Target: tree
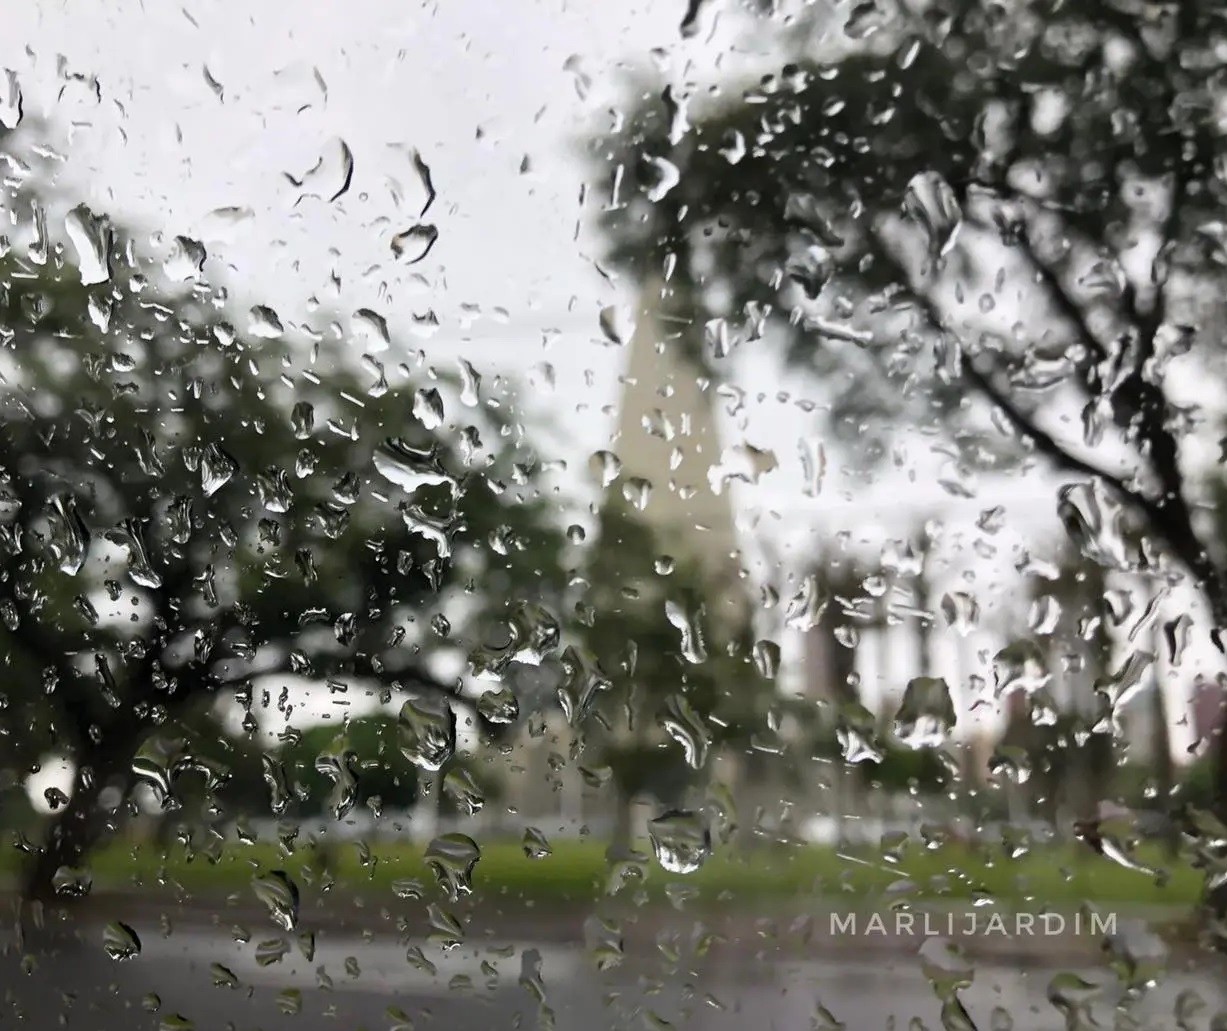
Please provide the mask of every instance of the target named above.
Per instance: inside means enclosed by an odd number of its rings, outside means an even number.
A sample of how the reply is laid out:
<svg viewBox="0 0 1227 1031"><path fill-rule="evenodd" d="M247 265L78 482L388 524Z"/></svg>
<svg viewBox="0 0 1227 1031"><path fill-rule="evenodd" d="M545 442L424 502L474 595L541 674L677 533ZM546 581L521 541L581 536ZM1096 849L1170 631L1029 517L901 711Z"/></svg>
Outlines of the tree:
<svg viewBox="0 0 1227 1031"><path fill-rule="evenodd" d="M563 656L562 707L581 735L586 756L609 767L619 809L614 848L628 844L630 802L637 796L652 797L665 806L683 807L688 790L708 784L712 756L721 749L735 750L752 759L751 741L767 734L767 712L775 695L771 682L778 659L773 641L755 644L747 606L733 604L739 585L713 585L713 573L692 557L669 558L662 554L654 529L612 491L601 506L598 533L586 571L587 589L583 602L592 619L578 621L574 629L578 645ZM728 602L706 608L708 598Z"/></svg>
<svg viewBox="0 0 1227 1031"><path fill-rule="evenodd" d="M270 309L255 306L235 324L224 294L200 279L201 245L178 237L166 253L144 256L135 235L79 207L66 217L74 254L45 229L56 200L37 196L32 185L9 206L35 215L31 241L0 258L1 425L0 650L8 669L0 725L3 765L26 771L46 752L66 754L75 768L73 787L28 872L27 893L48 897L58 870L74 866L123 811L98 804L107 786L126 797L134 781L133 761L144 742L231 695L249 711L268 702L290 715L311 683L337 697L369 690L386 702L421 692L473 711L457 683L440 682L430 670L433 647L472 648L528 587L544 601L562 574L554 555L559 541L533 488L534 462L526 448L515 446L509 407L465 407L447 375L420 383L348 349L348 345L293 340ZM167 786L192 765L191 755L155 747Z"/></svg>
<svg viewBox="0 0 1227 1031"><path fill-rule="evenodd" d="M961 446L963 462L990 469L1033 460L1103 488L1105 506L1070 501L1062 515L1084 553L1162 578L1185 576L1203 592L1216 631L1227 626L1227 556L1197 510L1193 439L1219 431L1180 401L1170 374L1219 375L1227 355L1214 329L1222 301L1226 145L1219 113L1227 92L1216 52L1227 30L1216 4L967 0L886 0L855 6L853 20L815 47L802 33L781 32L787 62L746 89L730 84L680 118L676 92L651 87L594 149L618 187L605 219L611 261L641 279L671 269L670 297L680 319L729 324L715 339L749 342L770 331L783 338L791 356L827 381L833 428L866 455L881 453L894 425L939 427ZM1097 518L1117 504L1150 541L1140 555L1110 557L1113 520ZM1227 746L1219 746L1216 779L1219 817L1227 817Z"/></svg>
<svg viewBox="0 0 1227 1031"><path fill-rule="evenodd" d="M377 714L347 722L343 727L332 724L318 724L287 741L276 757L294 801L294 810L301 816L332 815L339 818L359 806L369 806L376 800L380 807L410 809L417 800L418 770L400 751L397 720L392 716Z"/></svg>

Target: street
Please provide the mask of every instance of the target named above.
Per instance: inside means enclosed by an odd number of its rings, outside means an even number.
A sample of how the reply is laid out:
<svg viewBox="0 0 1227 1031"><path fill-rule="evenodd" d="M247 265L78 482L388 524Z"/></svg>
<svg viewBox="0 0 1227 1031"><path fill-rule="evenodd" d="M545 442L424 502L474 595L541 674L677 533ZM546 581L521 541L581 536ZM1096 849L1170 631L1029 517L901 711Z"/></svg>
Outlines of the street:
<svg viewBox="0 0 1227 1031"><path fill-rule="evenodd" d="M524 940L457 946L445 952L437 942L371 934L318 933L309 960L294 935L258 927L244 943L217 926L164 927L148 922L133 925L141 944L139 955L121 962L107 955L101 925L90 926L65 942L32 944L23 952L8 941L0 966L3 1000L0 1027L49 1029L64 1026L103 1031L211 1031L215 1029L444 1029L454 1031L555 1027L559 1031L633 1028L776 1029L908 1027L914 1017L930 1028L941 1027L941 1006L916 954L799 959L753 959L751 954L699 957L667 944L653 955L629 955L613 969L597 970L603 954L591 944ZM1118 979L1106 966L1070 971L981 961L959 997L977 1028L1018 1030L1094 1026L1068 1022L1047 997L1054 975L1076 973L1092 985L1066 992L1104 1027L1209 1028L1216 1014L1227 1011L1227 986L1218 968L1173 971L1123 1009L1134 1023L1118 1023L1112 1009L1122 998Z"/></svg>

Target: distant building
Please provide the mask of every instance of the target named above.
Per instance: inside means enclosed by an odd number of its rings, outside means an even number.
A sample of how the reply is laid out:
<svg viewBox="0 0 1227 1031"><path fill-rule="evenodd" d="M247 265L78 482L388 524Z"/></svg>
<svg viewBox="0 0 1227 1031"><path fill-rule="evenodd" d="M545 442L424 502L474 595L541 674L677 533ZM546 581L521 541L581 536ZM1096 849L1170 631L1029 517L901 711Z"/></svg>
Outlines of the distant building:
<svg viewBox="0 0 1227 1031"><path fill-rule="evenodd" d="M703 345L692 325L672 325L660 312L660 283L646 283L623 377L617 429L609 447L620 463L620 476L607 490L624 492L635 500L663 547L675 556L697 559L710 573L713 584L726 588L739 579L740 559L732 506L727 487L713 489L711 470L721 464L722 450L715 406L715 383L706 378L692 349Z"/></svg>

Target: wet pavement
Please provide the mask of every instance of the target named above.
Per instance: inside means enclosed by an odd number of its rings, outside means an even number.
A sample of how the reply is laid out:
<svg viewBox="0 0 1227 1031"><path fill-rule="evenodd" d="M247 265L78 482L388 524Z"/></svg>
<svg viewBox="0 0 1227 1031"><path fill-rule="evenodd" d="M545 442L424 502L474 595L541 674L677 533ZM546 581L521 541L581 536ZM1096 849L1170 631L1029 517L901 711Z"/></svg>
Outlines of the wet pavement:
<svg viewBox="0 0 1227 1031"><path fill-rule="evenodd" d="M0 1028L86 1027L92 1031L210 1029L444 1029L454 1031L555 1027L560 1031L634 1028L767 1029L941 1027L941 1004L917 953L755 959L752 950L696 956L686 941L623 957L612 969L598 970L601 953L579 942L548 940L491 941L444 950L435 940L321 931L305 951L296 936L265 926L242 941L223 928L137 922L141 953L122 962L107 956L102 925L90 926L60 943L28 942L23 950L10 940L0 960ZM1069 968L980 960L959 996L976 1029L1060 1029L1071 1025L1049 998L1054 976L1075 973L1090 983L1083 989L1067 979L1067 995L1104 1027L1207 1029L1216 1015L1227 1012L1227 978L1215 960L1174 962L1153 989L1124 998L1118 974L1104 965ZM1120 1023L1117 1006L1134 1022Z"/></svg>

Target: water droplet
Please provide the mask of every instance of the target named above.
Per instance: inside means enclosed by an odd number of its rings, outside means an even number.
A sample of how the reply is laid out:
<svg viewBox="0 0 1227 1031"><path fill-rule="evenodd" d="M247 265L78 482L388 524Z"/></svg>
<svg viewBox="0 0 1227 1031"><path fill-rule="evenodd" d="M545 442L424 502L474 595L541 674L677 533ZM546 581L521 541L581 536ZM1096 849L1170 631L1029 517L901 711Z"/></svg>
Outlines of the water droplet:
<svg viewBox="0 0 1227 1031"><path fill-rule="evenodd" d="M31 263L40 267L46 265L49 251L49 239L45 207L37 199L31 199L30 204L30 239L27 249L27 255ZM37 303L41 306L45 305L45 301L36 298Z"/></svg>
<svg viewBox="0 0 1227 1031"><path fill-rule="evenodd" d="M249 311L249 332L254 338L267 340L280 338L283 334L284 328L279 316L272 308L262 305L255 305Z"/></svg>
<svg viewBox="0 0 1227 1031"><path fill-rule="evenodd" d="M1090 1028L1098 1026L1092 1015L1093 1004L1102 992L1102 987L1073 972L1065 971L1054 975L1048 983L1046 995L1049 1001L1064 1017L1068 1028Z"/></svg>
<svg viewBox="0 0 1227 1031"><path fill-rule="evenodd" d="M423 261L429 254L435 245L440 235L437 227L431 224L417 224L397 234L392 238L391 247L394 257L411 265Z"/></svg>
<svg viewBox="0 0 1227 1031"><path fill-rule="evenodd" d="M1134 856L1129 846L1113 834L1102 829L1100 820L1075 821L1074 835L1096 853L1125 869L1144 874L1161 884L1166 882L1166 874L1146 864Z"/></svg>
<svg viewBox="0 0 1227 1031"><path fill-rule="evenodd" d="M295 988L287 988L280 991L275 998L278 1011L284 1015L291 1016L299 1014L302 1008L302 990Z"/></svg>
<svg viewBox="0 0 1227 1031"><path fill-rule="evenodd" d="M462 527L459 512L455 509L439 514L429 514L423 506L408 502L402 502L398 507L402 520L409 531L434 545L439 559L446 559L451 556L453 537Z"/></svg>
<svg viewBox="0 0 1227 1031"><path fill-rule="evenodd" d="M316 198L331 203L344 195L351 185L354 171L354 159L351 149L342 138L334 138L327 143L315 164L299 176L283 173L285 177L300 193L295 203L307 198Z"/></svg>
<svg viewBox="0 0 1227 1031"><path fill-rule="evenodd" d="M355 311L352 316L352 325L364 351L373 354L377 354L387 350L390 344L390 335L386 319L380 314L369 308L362 308Z"/></svg>
<svg viewBox="0 0 1227 1031"><path fill-rule="evenodd" d="M314 406L308 402L296 402L291 412L291 427L296 439L301 440L308 439L312 434L314 427Z"/></svg>
<svg viewBox="0 0 1227 1031"><path fill-rule="evenodd" d="M539 1024L544 1031L554 1028L554 1014L547 1008L547 993L542 974L542 958L539 950L531 948L521 952L521 971L517 982L533 999L539 1007Z"/></svg>
<svg viewBox="0 0 1227 1031"><path fill-rule="evenodd" d="M291 947L289 942L282 938L262 940L256 945L255 958L258 966L267 967L279 962L289 953Z"/></svg>
<svg viewBox="0 0 1227 1031"><path fill-rule="evenodd" d="M210 978L214 987L237 988L241 985L239 979L230 968L215 962L210 965Z"/></svg>
<svg viewBox="0 0 1227 1031"><path fill-rule="evenodd" d="M52 877L52 884L55 894L67 898L79 898L87 896L92 889L92 876L88 870L65 865L58 868Z"/></svg>
<svg viewBox="0 0 1227 1031"><path fill-rule="evenodd" d="M894 722L894 733L905 746L914 749L939 746L945 741L956 722L956 713L947 683L943 678L931 677L917 677L908 682Z"/></svg>
<svg viewBox="0 0 1227 1031"><path fill-rule="evenodd" d="M352 769L356 755L344 734L337 737L315 760L315 770L327 778L331 785L327 806L335 820L343 820L352 810L358 796L358 782Z"/></svg>
<svg viewBox="0 0 1227 1031"><path fill-rule="evenodd" d="M682 748L685 760L691 768L699 769L705 764L711 742L711 734L705 722L685 697L679 694L670 695L666 703L666 711L661 720L661 726Z"/></svg>
<svg viewBox="0 0 1227 1031"><path fill-rule="evenodd" d="M961 636L965 636L975 630L979 622L980 610L978 602L974 595L963 592L951 592L944 595L941 600L941 609L942 615L948 626Z"/></svg>
<svg viewBox="0 0 1227 1031"><path fill-rule="evenodd" d="M155 734L144 741L132 759L131 768L134 777L150 789L156 801L165 808L172 797L172 783L176 768L186 754L183 740Z"/></svg>
<svg viewBox="0 0 1227 1031"><path fill-rule="evenodd" d="M987 765L988 771L992 776L1004 778L1016 784L1024 784L1030 779L1031 771L1030 757L1024 747L1013 745L999 745L990 758Z"/></svg>
<svg viewBox="0 0 1227 1031"><path fill-rule="evenodd" d="M293 498L293 493L286 471L278 468L270 468L255 476L261 503L267 511L275 513L285 513L289 511Z"/></svg>
<svg viewBox="0 0 1227 1031"><path fill-rule="evenodd" d="M768 680L774 680L778 672L781 656L780 646L776 642L768 640L760 640L754 644L752 651L752 659L759 675Z"/></svg>
<svg viewBox="0 0 1227 1031"><path fill-rule="evenodd" d="M470 772L462 767L457 766L450 769L444 777L442 788L444 796L462 813L469 816L475 815L481 811L485 803L485 798Z"/></svg>
<svg viewBox="0 0 1227 1031"><path fill-rule="evenodd" d="M202 489L207 498L217 493L238 472L239 466L236 460L216 442L210 442L202 451L200 457L200 472Z"/></svg>
<svg viewBox="0 0 1227 1031"><path fill-rule="evenodd" d="M141 941L135 930L126 923L116 921L108 924L104 930L103 939L103 947L109 957L114 960L121 961L129 960L138 956L141 951Z"/></svg>
<svg viewBox="0 0 1227 1031"><path fill-rule="evenodd" d="M456 901L472 892L471 880L474 869L481 857L480 848L472 838L462 833L450 833L437 837L430 842L424 855L428 866L434 874L440 886L450 900Z"/></svg>
<svg viewBox="0 0 1227 1031"><path fill-rule="evenodd" d="M821 493L827 465L824 443L816 438L807 437L800 439L798 444L801 461L805 495L809 497L818 497Z"/></svg>
<svg viewBox="0 0 1227 1031"><path fill-rule="evenodd" d="M648 825L649 837L657 860L663 869L672 873L687 874L697 871L710 856L712 846L710 829L706 818L702 813L682 810L671 810L650 821Z"/></svg>
<svg viewBox="0 0 1227 1031"><path fill-rule="evenodd" d="M374 452L374 466L379 473L407 493L411 493L420 487L446 484L455 486L455 479L444 470L437 446L433 444L425 448L416 448L400 438L389 438Z"/></svg>
<svg viewBox="0 0 1227 1031"><path fill-rule="evenodd" d="M876 0L862 0L853 5L844 27L844 33L848 38L859 41L867 39L882 29L888 20L888 16L881 8Z"/></svg>
<svg viewBox="0 0 1227 1031"><path fill-rule="evenodd" d="M481 376L470 362L460 357L457 362L461 378L461 388L459 397L461 404L470 407L478 406L480 400L479 395L481 383Z"/></svg>
<svg viewBox="0 0 1227 1031"><path fill-rule="evenodd" d="M602 972L612 970L621 965L624 959L624 940L620 925L597 914L592 914L584 921L585 943L589 954L598 970Z"/></svg>
<svg viewBox="0 0 1227 1031"><path fill-rule="evenodd" d="M734 481L750 484L757 484L762 476L778 468L778 461L774 452L743 443L724 450L720 463L709 468L708 473L709 486L713 493L720 494L729 482Z"/></svg>
<svg viewBox="0 0 1227 1031"><path fill-rule="evenodd" d="M400 751L411 762L422 770L436 773L453 754L456 740L456 719L454 711L444 698L423 696L405 701L398 718L398 734Z"/></svg>
<svg viewBox="0 0 1227 1031"><path fill-rule="evenodd" d="M411 153L411 158L415 172L425 193L425 199L418 213L419 217L424 216L432 205L437 196L437 192L433 182L432 170L415 147Z"/></svg>
<svg viewBox="0 0 1227 1031"><path fill-rule="evenodd" d="M591 455L590 466L602 489L607 487L615 481L621 472L622 464L617 455L611 451L605 450L598 450Z"/></svg>
<svg viewBox="0 0 1227 1031"><path fill-rule="evenodd" d="M47 547L53 560L61 571L70 576L78 575L87 557L90 534L79 512L77 499L73 496L61 496L52 499L52 512Z"/></svg>
<svg viewBox="0 0 1227 1031"><path fill-rule="evenodd" d="M821 293L836 271L835 259L829 250L817 244L812 244L803 250L793 254L786 263L785 272L791 280L799 285L810 300L817 300Z"/></svg>
<svg viewBox="0 0 1227 1031"><path fill-rule="evenodd" d="M718 152L731 165L736 165L743 159L747 151L745 136L737 130L729 130L722 136Z"/></svg>
<svg viewBox="0 0 1227 1031"><path fill-rule="evenodd" d="M617 306L611 305L601 308L598 317L598 324L603 336L607 342L616 346L622 346L630 339L634 331L633 322L627 313Z"/></svg>
<svg viewBox="0 0 1227 1031"><path fill-rule="evenodd" d="M515 722L519 715L519 705L515 693L508 687L500 687L494 690L486 692L479 696L476 704L479 715L489 723L497 725L507 725Z"/></svg>
<svg viewBox="0 0 1227 1031"><path fill-rule="evenodd" d="M903 208L905 216L918 223L926 237L930 258L938 267L954 246L962 223L962 212L953 189L941 174L935 171L917 173L909 182L904 197Z"/></svg>
<svg viewBox="0 0 1227 1031"><path fill-rule="evenodd" d="M1106 495L1098 480L1092 482L1066 485L1059 489L1057 512L1071 539L1086 558L1104 567L1124 570L1129 568L1128 546L1123 527L1123 511L1120 505Z"/></svg>
<svg viewBox="0 0 1227 1031"><path fill-rule="evenodd" d="M790 629L806 632L813 630L818 626L828 603L828 597L815 574L809 574L804 578L798 591L790 601L785 612L785 625Z"/></svg>
<svg viewBox="0 0 1227 1031"><path fill-rule="evenodd" d="M939 999L946 1001L954 997L957 992L970 988L974 980L975 971L974 964L956 944L943 937L928 937L921 946L919 952L921 968Z"/></svg>
<svg viewBox="0 0 1227 1031"><path fill-rule="evenodd" d="M9 130L16 129L23 119L23 96L16 72L10 69L5 69L0 74L0 125Z"/></svg>
<svg viewBox="0 0 1227 1031"><path fill-rule="evenodd" d="M1190 616L1185 612L1174 619L1165 623L1163 630L1170 664L1175 668L1180 665L1189 642L1193 624Z"/></svg>
<svg viewBox="0 0 1227 1031"><path fill-rule="evenodd" d="M77 267L82 285L93 285L110 281L111 276L111 252L114 240L114 234L107 217L94 215L86 205L82 204L71 209L65 218L65 230L77 254Z"/></svg>
<svg viewBox="0 0 1227 1031"><path fill-rule="evenodd" d="M530 859L543 859L552 855L552 848L545 836L539 829L530 826L525 828L522 839L522 846L525 856Z"/></svg>
<svg viewBox="0 0 1227 1031"><path fill-rule="evenodd" d="M128 574L135 584L153 590L162 587L162 578L153 568L149 558L141 524L131 518L123 521L120 526L107 531L103 536L110 542L124 548L128 555Z"/></svg>
<svg viewBox="0 0 1227 1031"><path fill-rule="evenodd" d="M560 657L559 662L563 671L563 678L557 689L557 697L564 714L571 726L578 726L586 720L599 696L611 687L609 679L605 677L593 655L569 645Z"/></svg>
<svg viewBox="0 0 1227 1031"><path fill-rule="evenodd" d="M1030 693L1038 690L1048 683L1050 676L1042 650L1033 640L1019 640L1000 650L994 657L993 662L996 698L1017 690Z"/></svg>
<svg viewBox="0 0 1227 1031"><path fill-rule="evenodd" d="M683 656L690 664L701 664L707 660L706 646L701 621L701 611L693 613L689 612L680 604L672 600L667 600L665 606L667 619L679 632L681 636L680 648Z"/></svg>
<svg viewBox="0 0 1227 1031"><path fill-rule="evenodd" d="M287 931L293 931L298 921L300 897L298 887L285 871L277 870L252 878L252 887L258 899L268 908L269 914L274 923Z"/></svg>
<svg viewBox="0 0 1227 1031"><path fill-rule="evenodd" d="M706 0L687 0L687 4L682 21L679 28L680 33L683 38L691 38L697 35L699 30L699 17Z"/></svg>
<svg viewBox="0 0 1227 1031"><path fill-rule="evenodd" d="M841 706L836 727L836 735L844 761L850 764L858 764L866 762L878 763L882 762L883 754L875 740L876 721L872 713L860 703L850 702Z"/></svg>
<svg viewBox="0 0 1227 1031"><path fill-rule="evenodd" d="M681 180L680 171L674 163L663 157L650 157L645 159L645 163L651 170L652 183L647 188L645 192L649 201L656 203L664 199Z"/></svg>
<svg viewBox="0 0 1227 1031"><path fill-rule="evenodd" d="M255 210L247 206L224 206L213 210L205 215L200 224L200 234L203 239L220 242L229 242L238 235L238 230L255 217Z"/></svg>
<svg viewBox="0 0 1227 1031"><path fill-rule="evenodd" d="M197 281L203 275L203 267L207 257L207 250L201 242L185 236L180 235L174 237L172 249L163 265L166 276L173 282Z"/></svg>
<svg viewBox="0 0 1227 1031"><path fill-rule="evenodd" d="M412 409L413 416L421 422L426 429L431 430L435 429L442 425L445 418L444 403L438 390L434 388L428 388L415 391Z"/></svg>

